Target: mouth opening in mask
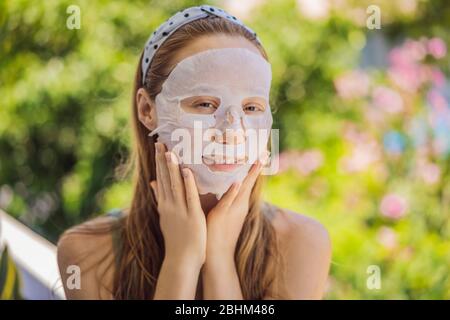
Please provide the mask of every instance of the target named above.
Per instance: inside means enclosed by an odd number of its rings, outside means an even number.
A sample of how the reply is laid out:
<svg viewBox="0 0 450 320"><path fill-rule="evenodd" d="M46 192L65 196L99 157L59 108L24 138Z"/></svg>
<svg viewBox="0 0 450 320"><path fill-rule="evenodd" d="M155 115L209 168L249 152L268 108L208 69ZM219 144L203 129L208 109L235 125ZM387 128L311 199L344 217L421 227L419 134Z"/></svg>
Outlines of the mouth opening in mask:
<svg viewBox="0 0 450 320"><path fill-rule="evenodd" d="M203 129L203 122L199 121L194 124L194 129L190 128L178 128L173 131L171 135L170 142L171 149L180 159L180 163L189 164L204 164L210 166L216 164L242 165L247 163L251 164L261 157L267 149L268 138L270 134L270 130L266 129L251 129L237 131L228 129L224 132L215 128L211 128ZM218 135L221 139L217 139Z"/></svg>

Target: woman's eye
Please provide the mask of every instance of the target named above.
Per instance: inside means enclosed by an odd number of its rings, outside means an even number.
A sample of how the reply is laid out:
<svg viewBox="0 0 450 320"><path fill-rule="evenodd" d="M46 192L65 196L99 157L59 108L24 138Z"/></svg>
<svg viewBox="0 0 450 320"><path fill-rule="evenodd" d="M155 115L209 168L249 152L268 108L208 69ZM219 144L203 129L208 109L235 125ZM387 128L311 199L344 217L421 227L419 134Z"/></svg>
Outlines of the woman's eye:
<svg viewBox="0 0 450 320"><path fill-rule="evenodd" d="M244 107L244 111L253 112L262 111L260 107L256 105L248 105Z"/></svg>
<svg viewBox="0 0 450 320"><path fill-rule="evenodd" d="M210 107L214 108L215 107L213 103L207 102L203 102L201 103L195 104L195 107L204 108L212 108Z"/></svg>

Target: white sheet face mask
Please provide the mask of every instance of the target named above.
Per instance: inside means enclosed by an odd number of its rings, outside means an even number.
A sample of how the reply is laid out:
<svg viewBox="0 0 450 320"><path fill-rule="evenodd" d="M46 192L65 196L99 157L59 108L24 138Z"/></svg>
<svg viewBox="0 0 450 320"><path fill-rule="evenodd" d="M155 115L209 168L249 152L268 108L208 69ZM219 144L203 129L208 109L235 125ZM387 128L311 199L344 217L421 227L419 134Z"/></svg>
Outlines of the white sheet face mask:
<svg viewBox="0 0 450 320"><path fill-rule="evenodd" d="M256 159L262 159L268 156L267 145L273 120L269 103L269 96L271 81L271 66L261 55L244 48L223 48L206 50L185 58L177 64L163 84L162 89L155 99L158 127L149 134L158 134L158 141L164 143L178 158L181 166L191 168L200 194L214 193L219 200L234 182L242 182ZM211 164L211 159L215 159L216 163L230 163L239 159L245 159L245 163L239 165L232 171L214 171L206 164ZM229 141L228 136L223 141L224 133L241 133L240 140Z"/></svg>

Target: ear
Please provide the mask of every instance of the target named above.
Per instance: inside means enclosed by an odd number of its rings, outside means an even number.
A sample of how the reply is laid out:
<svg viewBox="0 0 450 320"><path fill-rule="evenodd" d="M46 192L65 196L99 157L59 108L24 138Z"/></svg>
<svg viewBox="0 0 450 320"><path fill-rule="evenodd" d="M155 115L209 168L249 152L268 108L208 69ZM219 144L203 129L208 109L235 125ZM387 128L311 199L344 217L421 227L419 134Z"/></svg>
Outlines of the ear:
<svg viewBox="0 0 450 320"><path fill-rule="evenodd" d="M139 88L136 94L136 101L138 116L139 121L147 128L150 130L154 130L157 125L156 110L154 102L152 101L147 92L144 88Z"/></svg>

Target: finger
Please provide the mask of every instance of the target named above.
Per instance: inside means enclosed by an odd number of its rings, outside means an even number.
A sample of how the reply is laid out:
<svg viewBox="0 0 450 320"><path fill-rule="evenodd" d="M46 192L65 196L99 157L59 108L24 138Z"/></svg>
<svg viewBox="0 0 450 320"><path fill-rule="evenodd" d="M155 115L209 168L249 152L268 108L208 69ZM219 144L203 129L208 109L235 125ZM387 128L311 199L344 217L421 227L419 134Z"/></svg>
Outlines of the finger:
<svg viewBox="0 0 450 320"><path fill-rule="evenodd" d="M248 195L251 191L262 169L262 165L260 161L258 159L253 165L244 180L240 189L240 196L248 196Z"/></svg>
<svg viewBox="0 0 450 320"><path fill-rule="evenodd" d="M239 192L241 186L241 182L234 182L227 191L222 197L214 208L216 210L224 211L228 211L229 207L231 206L233 202L236 198Z"/></svg>
<svg viewBox="0 0 450 320"><path fill-rule="evenodd" d="M169 172L167 166L166 159L164 154L166 151L165 145L162 143L160 143L158 141L157 145L158 149L157 154L157 159L159 166L159 171L162 185L162 189L164 193L164 198L167 199L172 199L172 193L170 187L170 177Z"/></svg>
<svg viewBox="0 0 450 320"><path fill-rule="evenodd" d="M158 143L155 143L155 149L156 153L155 155L156 169L157 179L156 177L157 187L159 191L160 200L164 200L165 198L165 193L163 185L163 180L161 171L160 167L161 167L160 163L159 154L160 153Z"/></svg>
<svg viewBox="0 0 450 320"><path fill-rule="evenodd" d="M170 178L170 186L173 198L177 203L182 204L186 203L185 197L184 186L183 180L181 176L179 164L177 157L171 152L169 151L165 153L166 160L166 164L169 172Z"/></svg>
<svg viewBox="0 0 450 320"><path fill-rule="evenodd" d="M185 189L185 196L188 209L189 213L199 213L204 214L201 207L200 200L198 190L196 185L194 177L190 169L186 168L183 168L182 171Z"/></svg>
<svg viewBox="0 0 450 320"><path fill-rule="evenodd" d="M158 201L158 194L157 187L158 189L157 184L157 182L154 180L150 182L150 185L152 189L156 200Z"/></svg>

